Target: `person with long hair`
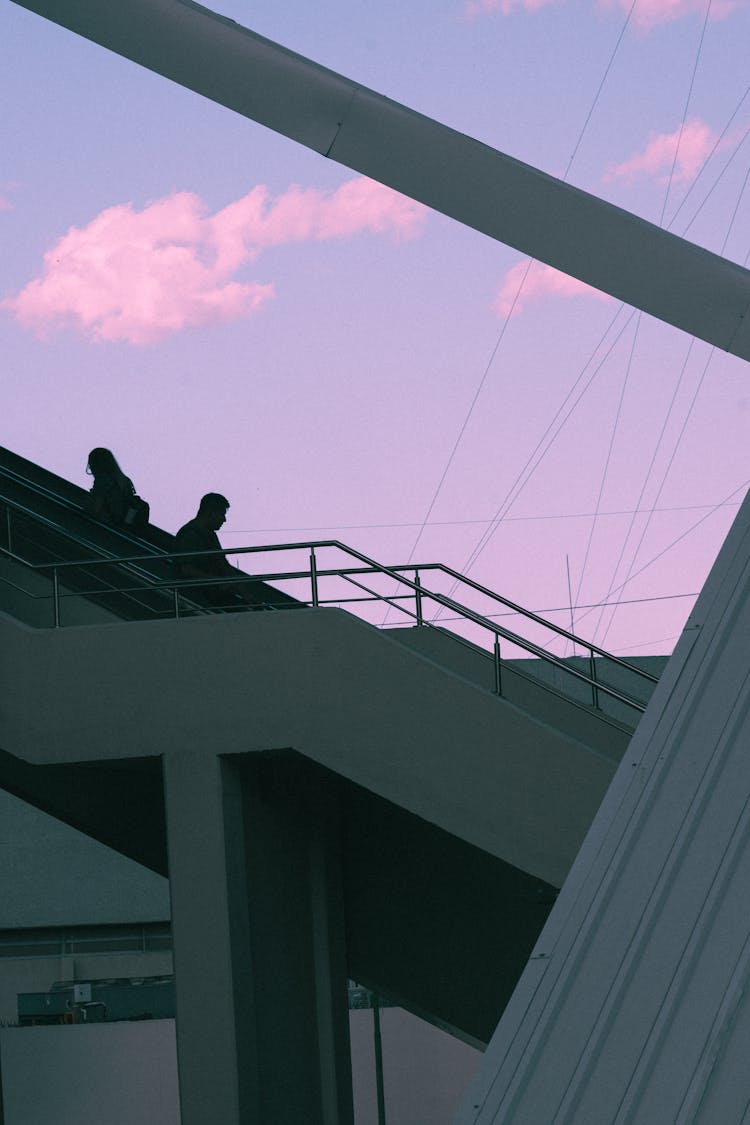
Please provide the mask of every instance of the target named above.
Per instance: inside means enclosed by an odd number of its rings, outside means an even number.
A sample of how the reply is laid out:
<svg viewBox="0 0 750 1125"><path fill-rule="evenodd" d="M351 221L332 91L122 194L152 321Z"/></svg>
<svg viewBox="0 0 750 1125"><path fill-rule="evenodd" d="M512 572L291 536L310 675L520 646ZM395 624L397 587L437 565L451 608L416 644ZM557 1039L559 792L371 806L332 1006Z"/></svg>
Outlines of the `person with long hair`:
<svg viewBox="0 0 750 1125"><path fill-rule="evenodd" d="M134 486L130 478L124 474L112 452L107 448L97 447L90 452L86 472L94 477L94 483L86 499L85 508L88 513L103 522L116 527L141 526L148 521L147 505L136 496ZM145 507L145 516L140 510L140 504Z"/></svg>

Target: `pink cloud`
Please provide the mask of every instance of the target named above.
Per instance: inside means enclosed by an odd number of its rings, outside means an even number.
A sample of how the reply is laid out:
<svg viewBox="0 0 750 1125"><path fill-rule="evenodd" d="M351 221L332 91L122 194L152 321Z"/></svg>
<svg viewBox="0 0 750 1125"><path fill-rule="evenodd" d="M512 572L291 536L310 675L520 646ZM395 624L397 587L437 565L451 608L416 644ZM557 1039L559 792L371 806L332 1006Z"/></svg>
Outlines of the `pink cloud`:
<svg viewBox="0 0 750 1125"><path fill-rule="evenodd" d="M580 281L549 266L537 262L533 262L525 279L528 263L527 259L519 262L506 273L494 305L499 316L519 315L529 301L548 295L569 298L585 296L602 301L611 300L608 295Z"/></svg>
<svg viewBox="0 0 750 1125"><path fill-rule="evenodd" d="M658 176L660 182L666 182L674 165L674 181L690 181L695 177L716 142L716 136L709 126L697 118L686 122L681 131L678 127L673 133L652 134L646 146L641 152L637 152L621 164L610 166L604 178L608 181L619 178L633 179L639 175Z"/></svg>
<svg viewBox="0 0 750 1125"><path fill-rule="evenodd" d="M681 18L692 13L705 14L705 0L638 0L632 15L632 23L641 30L647 31L660 24ZM535 11L552 3L566 2L564 0L465 0L465 13L470 16L484 13L497 12L507 16L518 10ZM713 0L711 11L711 20L720 19L738 7L739 0ZM606 8L618 7L625 11L629 11L633 0L597 0L598 6Z"/></svg>
<svg viewBox="0 0 750 1125"><path fill-rule="evenodd" d="M181 329L251 316L276 295L273 284L236 280L235 274L269 248L300 242L350 238L364 231L406 238L417 235L426 214L425 208L374 181L357 177L331 193L293 186L274 199L263 185L211 215L199 197L189 192L175 193L137 210L130 203L102 210L85 228L72 227L44 256L43 272L15 295L0 302L24 326L43 336L56 327L72 326L94 340L123 341L137 345L150 344Z"/></svg>
<svg viewBox="0 0 750 1125"><path fill-rule="evenodd" d="M12 210L12 205L9 200L8 200L0 194L0 211L8 210Z"/></svg>
<svg viewBox="0 0 750 1125"><path fill-rule="evenodd" d="M637 0L632 19L636 27L647 31L660 24L672 21L696 13L704 18L706 10L706 0ZM737 0L713 0L710 15L711 21L723 18L738 6ZM610 7L615 4L626 12L630 9L632 0L603 0L603 6Z"/></svg>
<svg viewBox="0 0 750 1125"><path fill-rule="evenodd" d="M467 15L475 15L487 12L499 11L503 15L509 15L518 9L530 11L536 11L550 4L562 2L559 0L466 0L465 9Z"/></svg>

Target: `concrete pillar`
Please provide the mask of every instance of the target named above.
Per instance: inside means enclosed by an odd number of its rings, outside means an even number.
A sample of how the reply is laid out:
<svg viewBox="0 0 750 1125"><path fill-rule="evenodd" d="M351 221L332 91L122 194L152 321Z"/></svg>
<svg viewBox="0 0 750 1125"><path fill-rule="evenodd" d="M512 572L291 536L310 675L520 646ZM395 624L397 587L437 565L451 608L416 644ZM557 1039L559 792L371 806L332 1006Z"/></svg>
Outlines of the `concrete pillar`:
<svg viewBox="0 0 750 1125"><path fill-rule="evenodd" d="M256 754L226 759L210 754L165 754L164 766L177 1007L177 1043L183 1125L204 1125L211 1120L233 1125L353 1125L340 846L335 780L294 754Z"/></svg>
<svg viewBox="0 0 750 1125"><path fill-rule="evenodd" d="M252 1014L252 977L247 955L247 899L243 865L244 856L241 788L236 769L213 753L170 753L163 756L176 993L176 1028L182 1125L203 1125L214 1120L225 1125L242 1125L261 1120L253 1113L257 1074Z"/></svg>
<svg viewBox="0 0 750 1125"><path fill-rule="evenodd" d="M260 1079L260 1121L266 1125L353 1125L347 988L347 977L338 802L335 778L296 754L249 754L242 760L251 955L254 967Z"/></svg>

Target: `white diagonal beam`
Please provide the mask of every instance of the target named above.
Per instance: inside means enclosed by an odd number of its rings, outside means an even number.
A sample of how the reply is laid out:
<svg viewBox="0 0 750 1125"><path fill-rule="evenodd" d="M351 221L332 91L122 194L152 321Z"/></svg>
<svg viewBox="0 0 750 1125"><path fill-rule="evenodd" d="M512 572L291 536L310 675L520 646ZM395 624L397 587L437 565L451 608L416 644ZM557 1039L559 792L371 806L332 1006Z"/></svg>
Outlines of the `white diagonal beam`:
<svg viewBox="0 0 750 1125"><path fill-rule="evenodd" d="M438 123L278 45L188 0L13 0L19 4L343 164L726 351L750 360L750 271L604 201Z"/></svg>

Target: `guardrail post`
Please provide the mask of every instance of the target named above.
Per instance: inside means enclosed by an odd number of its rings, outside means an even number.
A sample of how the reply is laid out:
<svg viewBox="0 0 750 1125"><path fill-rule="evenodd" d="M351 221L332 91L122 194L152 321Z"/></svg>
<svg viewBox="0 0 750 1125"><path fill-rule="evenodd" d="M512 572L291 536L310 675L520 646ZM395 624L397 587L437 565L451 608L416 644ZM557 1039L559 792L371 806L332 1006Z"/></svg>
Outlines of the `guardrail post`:
<svg viewBox="0 0 750 1125"><path fill-rule="evenodd" d="M313 607L317 607L319 603L318 596L318 581L315 551L314 546L310 551L310 566L311 588L311 598Z"/></svg>
<svg viewBox="0 0 750 1125"><path fill-rule="evenodd" d="M502 695L501 668L501 658L499 637L495 633L494 648L494 659L495 681L495 693L500 696Z"/></svg>
<svg viewBox="0 0 750 1125"><path fill-rule="evenodd" d="M415 613L418 627L424 624L422 604L421 582L418 570L415 569L414 575L415 591Z"/></svg>
<svg viewBox="0 0 750 1125"><path fill-rule="evenodd" d="M174 616L176 620L180 618L179 605L179 593L177 587L173 587Z"/></svg>
<svg viewBox="0 0 750 1125"><path fill-rule="evenodd" d="M597 679L594 655L593 650L590 650L589 662L592 693L592 701L595 709L599 709L599 692L597 684Z"/></svg>
<svg viewBox="0 0 750 1125"><path fill-rule="evenodd" d="M54 628L60 628L60 611L59 586L58 569L54 566L52 575L53 595L53 606Z"/></svg>

